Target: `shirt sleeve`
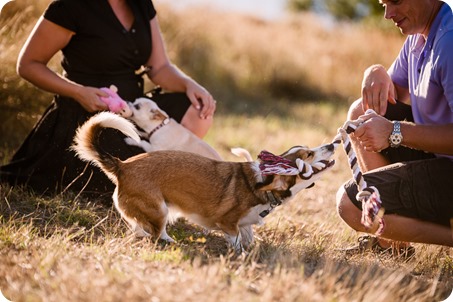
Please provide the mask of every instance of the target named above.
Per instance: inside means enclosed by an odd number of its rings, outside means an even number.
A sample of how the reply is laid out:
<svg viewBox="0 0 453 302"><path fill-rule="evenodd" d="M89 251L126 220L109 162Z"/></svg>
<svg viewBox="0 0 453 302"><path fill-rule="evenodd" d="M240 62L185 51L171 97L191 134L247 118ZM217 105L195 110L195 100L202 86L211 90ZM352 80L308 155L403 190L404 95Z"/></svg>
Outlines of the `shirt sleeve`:
<svg viewBox="0 0 453 302"><path fill-rule="evenodd" d="M139 2L138 0L142 13L143 11L145 15L148 20L152 20L156 15L157 14L153 3L152 0L140 0Z"/></svg>
<svg viewBox="0 0 453 302"><path fill-rule="evenodd" d="M453 45L453 31L449 31L441 37L436 45L437 50L436 48L435 52L438 53L435 64L437 68L436 69L436 81L442 86L444 93L446 99L452 112L453 112L453 51L452 53Z"/></svg>
<svg viewBox="0 0 453 302"><path fill-rule="evenodd" d="M399 54L389 69L388 72L391 78L394 83L405 88L409 88L408 77L409 72L408 71L408 52L410 48L410 37L408 37L405 42Z"/></svg>
<svg viewBox="0 0 453 302"><path fill-rule="evenodd" d="M51 2L44 13L44 18L52 22L72 31L77 33L77 24L75 16L78 15L74 13L79 10L78 9L77 1L63 0L55 0Z"/></svg>

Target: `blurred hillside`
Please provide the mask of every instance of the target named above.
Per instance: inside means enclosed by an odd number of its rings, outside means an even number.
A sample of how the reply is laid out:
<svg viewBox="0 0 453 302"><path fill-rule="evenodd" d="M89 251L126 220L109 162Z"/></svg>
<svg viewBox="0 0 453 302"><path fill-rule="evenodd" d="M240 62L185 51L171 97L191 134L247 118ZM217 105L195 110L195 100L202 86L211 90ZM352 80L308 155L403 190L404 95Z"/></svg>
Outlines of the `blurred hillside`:
<svg viewBox="0 0 453 302"><path fill-rule="evenodd" d="M170 57L179 67L209 89L219 102L218 114L263 114L263 107L267 113L281 103L324 102L346 105L359 96L363 70L371 64L379 62L387 66L397 54L404 38L396 31L385 31L369 23L327 22L308 12L294 14L283 20L269 21L238 14L204 11L201 15L199 9L173 10L165 5L157 3L158 15ZM0 71L0 117L2 121L0 125L1 148L16 148L53 97L49 94L39 90L18 77L15 70L15 63L21 47L37 19L45 8L49 0L17 0L6 5L0 16L0 59L3 67ZM52 61L51 67L59 70L58 57Z"/></svg>

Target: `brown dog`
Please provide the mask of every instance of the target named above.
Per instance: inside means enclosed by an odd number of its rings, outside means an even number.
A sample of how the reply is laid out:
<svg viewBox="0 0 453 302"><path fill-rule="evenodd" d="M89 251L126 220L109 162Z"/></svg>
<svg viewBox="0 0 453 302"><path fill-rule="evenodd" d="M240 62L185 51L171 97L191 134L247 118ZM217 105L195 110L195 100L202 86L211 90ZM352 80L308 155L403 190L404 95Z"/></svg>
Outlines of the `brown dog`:
<svg viewBox="0 0 453 302"><path fill-rule="evenodd" d="M82 160L89 161L99 166L117 186L113 197L115 206L138 236L153 236L168 241L173 242L166 232L166 227L169 210L176 210L192 221L208 229L223 231L228 242L239 252L253 242L253 234L252 225L262 223L263 218L277 206L285 202L305 188L312 186L319 177L333 166L334 161L330 159L335 149L332 143L314 149L298 146L293 147L279 157L263 151L259 160L251 162L227 162L214 160L192 153L181 151L157 151L138 155L122 161L102 151L98 145L97 135L103 127L115 128L134 139L140 140L131 122L119 116L104 112L93 117L78 129L73 148Z"/></svg>

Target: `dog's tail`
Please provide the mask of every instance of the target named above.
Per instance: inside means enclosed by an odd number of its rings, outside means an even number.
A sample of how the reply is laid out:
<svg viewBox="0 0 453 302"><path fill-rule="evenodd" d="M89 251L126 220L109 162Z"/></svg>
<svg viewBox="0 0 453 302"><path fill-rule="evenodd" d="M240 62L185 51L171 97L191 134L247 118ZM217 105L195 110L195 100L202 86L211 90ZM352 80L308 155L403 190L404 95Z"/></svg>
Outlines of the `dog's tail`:
<svg viewBox="0 0 453 302"><path fill-rule="evenodd" d="M242 157L247 160L245 161L252 162L253 160L253 159L251 155L248 150L245 150L247 149L236 147L238 148L233 148L231 149L231 153L239 157Z"/></svg>
<svg viewBox="0 0 453 302"><path fill-rule="evenodd" d="M121 163L120 159L113 156L101 148L99 138L99 134L103 128L113 128L118 130L135 140L139 142L140 138L136 131L136 129L132 123L126 119L121 117L116 114L109 112L102 112L92 117L81 126L78 129L74 138L74 143L71 148L75 151L80 159L91 163L101 168L106 175L116 184L117 182L117 176Z"/></svg>

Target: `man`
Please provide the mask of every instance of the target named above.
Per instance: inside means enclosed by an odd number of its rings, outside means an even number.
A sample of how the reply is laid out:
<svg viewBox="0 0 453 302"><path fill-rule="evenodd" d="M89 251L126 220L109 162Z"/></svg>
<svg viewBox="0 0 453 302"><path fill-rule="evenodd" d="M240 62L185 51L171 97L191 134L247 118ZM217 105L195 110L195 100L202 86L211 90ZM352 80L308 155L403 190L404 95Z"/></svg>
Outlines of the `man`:
<svg viewBox="0 0 453 302"><path fill-rule="evenodd" d="M447 4L437 0L380 0L385 9L385 18L392 20L402 33L408 36L398 56L387 71L382 65L373 65L365 71L362 87L362 98L352 104L348 113L348 120L364 119L364 121L351 136L351 141L357 156L358 162L368 186L374 186L378 189L385 213L383 217L385 224L384 232L378 237L364 236L359 239L359 245L351 250L363 251L370 248L375 251L413 251L408 242L415 242L453 246L453 226L449 226L453 218L453 12ZM353 181L349 181L337 192L337 207L340 217L351 227L360 232L372 232L361 224L361 203L356 200L357 188ZM373 109L376 113L363 114L368 109Z"/></svg>

